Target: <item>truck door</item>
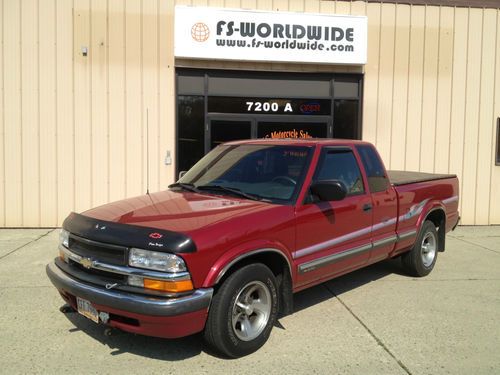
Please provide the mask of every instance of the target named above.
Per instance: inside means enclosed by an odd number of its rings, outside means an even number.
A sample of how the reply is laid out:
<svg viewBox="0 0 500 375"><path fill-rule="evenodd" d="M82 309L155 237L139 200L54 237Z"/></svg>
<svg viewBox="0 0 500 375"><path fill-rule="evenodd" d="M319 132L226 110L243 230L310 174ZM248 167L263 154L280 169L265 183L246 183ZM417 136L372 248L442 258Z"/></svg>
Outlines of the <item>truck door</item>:
<svg viewBox="0 0 500 375"><path fill-rule="evenodd" d="M370 256L370 263L378 261L386 258L388 254L392 251L397 240L396 231L398 206L397 208L397 194L390 182L383 164L378 153L374 147L370 145L359 145L355 147L358 152L364 169L366 173L368 185L372 197L373 205L373 218L372 241L373 247Z"/></svg>
<svg viewBox="0 0 500 375"><path fill-rule="evenodd" d="M353 151L350 147L323 147L313 177L313 181L330 180L341 180L347 188L347 196L341 201L320 202L309 192L303 205L297 205L296 220L296 250L293 255L298 266L298 286L312 283L320 279L332 277L348 270L357 268L368 262L371 246L370 237L372 221L372 212L365 207L371 207L371 197L364 185L362 175Z"/></svg>

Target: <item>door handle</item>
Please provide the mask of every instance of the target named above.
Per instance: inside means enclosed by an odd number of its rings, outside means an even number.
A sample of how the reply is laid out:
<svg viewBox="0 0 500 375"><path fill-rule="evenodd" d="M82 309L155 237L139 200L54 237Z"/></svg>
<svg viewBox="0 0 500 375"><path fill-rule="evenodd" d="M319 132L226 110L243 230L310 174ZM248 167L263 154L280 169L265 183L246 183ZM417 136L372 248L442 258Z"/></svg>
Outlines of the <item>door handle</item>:
<svg viewBox="0 0 500 375"><path fill-rule="evenodd" d="M364 212L368 212L372 209L372 205L370 204L364 204L363 206L363 210Z"/></svg>

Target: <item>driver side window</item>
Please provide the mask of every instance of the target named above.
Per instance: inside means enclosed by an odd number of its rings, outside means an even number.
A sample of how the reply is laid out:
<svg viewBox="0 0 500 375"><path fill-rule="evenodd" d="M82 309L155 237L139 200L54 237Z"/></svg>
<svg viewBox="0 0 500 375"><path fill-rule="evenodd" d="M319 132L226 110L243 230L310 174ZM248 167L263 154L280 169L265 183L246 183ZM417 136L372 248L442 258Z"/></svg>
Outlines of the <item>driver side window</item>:
<svg viewBox="0 0 500 375"><path fill-rule="evenodd" d="M347 196L351 196L355 195L364 194L365 191L360 170L352 150L331 150L325 149L321 156L313 179L314 181L331 180L338 180L344 183L347 189Z"/></svg>

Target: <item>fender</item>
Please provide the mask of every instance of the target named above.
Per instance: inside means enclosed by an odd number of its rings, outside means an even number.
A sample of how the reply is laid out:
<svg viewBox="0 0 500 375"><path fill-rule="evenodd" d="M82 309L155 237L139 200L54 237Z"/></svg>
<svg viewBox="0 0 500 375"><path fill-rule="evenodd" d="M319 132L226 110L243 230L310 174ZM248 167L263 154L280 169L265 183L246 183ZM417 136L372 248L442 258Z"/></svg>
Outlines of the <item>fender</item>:
<svg viewBox="0 0 500 375"><path fill-rule="evenodd" d="M241 260L253 255L265 253L275 253L281 256L287 262L292 280L294 280L296 272L295 267L292 267L293 262L290 253L284 245L278 242L264 241L252 241L244 244L225 252L214 262L203 283L203 287L210 287L218 283L227 271L235 264Z"/></svg>
<svg viewBox="0 0 500 375"><path fill-rule="evenodd" d="M420 215L417 220L416 225L417 233L419 233L421 228L421 227L429 215L433 212L438 210L442 210L446 219L446 209L442 202L438 200L432 200L434 201L429 201L424 207Z"/></svg>

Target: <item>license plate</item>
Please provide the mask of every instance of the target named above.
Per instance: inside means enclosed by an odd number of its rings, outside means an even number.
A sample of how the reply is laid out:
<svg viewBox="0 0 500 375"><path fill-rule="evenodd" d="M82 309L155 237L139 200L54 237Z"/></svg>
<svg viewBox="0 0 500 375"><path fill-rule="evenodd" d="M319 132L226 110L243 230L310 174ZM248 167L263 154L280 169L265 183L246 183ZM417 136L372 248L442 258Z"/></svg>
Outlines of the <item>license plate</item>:
<svg viewBox="0 0 500 375"><path fill-rule="evenodd" d="M97 323L99 323L99 319L98 312L92 305L89 301L76 297L77 301L77 305L78 313L88 318Z"/></svg>

